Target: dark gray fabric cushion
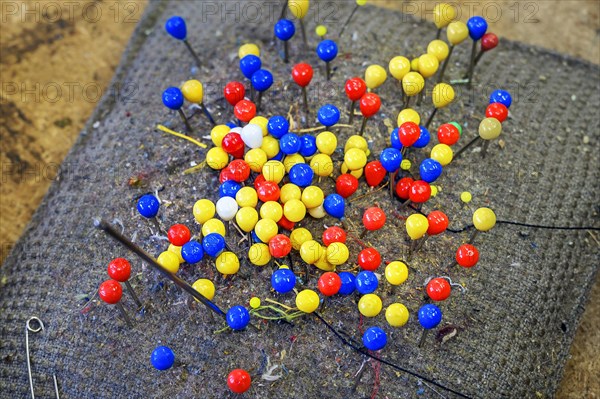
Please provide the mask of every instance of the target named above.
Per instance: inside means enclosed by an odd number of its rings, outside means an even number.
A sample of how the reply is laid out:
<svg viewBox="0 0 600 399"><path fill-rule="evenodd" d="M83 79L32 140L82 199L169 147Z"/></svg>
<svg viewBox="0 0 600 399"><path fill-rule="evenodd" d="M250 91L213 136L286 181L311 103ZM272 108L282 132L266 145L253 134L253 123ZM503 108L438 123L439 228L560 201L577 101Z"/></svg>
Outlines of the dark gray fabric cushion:
<svg viewBox="0 0 600 399"><path fill-rule="evenodd" d="M133 37L113 83L113 91L101 103L65 161L60 174L27 229L1 269L0 300L0 380L2 397L27 397L28 387L24 345L25 320L36 314L45 322L46 332L31 336L34 384L39 398L52 396L52 374L56 372L63 398L154 397L231 397L224 380L232 368L246 368L255 378L247 397L276 398L371 397L376 377L380 379L377 397L422 397L453 396L446 391L384 366L369 362L356 388L354 378L364 358L343 345L312 315L295 321L293 325L253 321L261 330L213 334L225 324L176 290L156 272L92 226L94 216L121 220L125 234L156 257L168 243L150 236L153 226L136 214L135 198L158 187L164 204L159 215L162 224L185 223L197 231L190 208L198 198L217 198L218 174L208 169L193 175L181 175L194 162L202 162L205 151L155 130L156 123L167 123L182 132L182 123L160 103L161 90L196 76L206 84L205 102L219 122L231 118L231 108L222 98L222 86L229 80L243 80L237 65L237 47L246 40L260 43L264 66L273 71L277 83L264 97L264 115L287 114L290 104L300 104L299 88L290 80L291 65L283 65L272 44L272 26L281 7L275 3L253 3L263 16L253 22L254 11L245 2L152 2ZM433 237L412 261L409 280L393 292L380 288L385 307L394 302L406 303L412 315L406 327L392 331L382 314L374 319L361 319L356 309L357 296L331 299L322 313L325 319L360 342L360 329L379 324L388 332L389 343L380 356L472 397L551 397L558 384L586 297L598 267L598 250L585 231L555 231L500 225L476 239L482 258L474 270L454 269L447 274L469 290L463 294L455 289L450 299L440 305L445 318L421 349L417 345L422 331L415 316L423 300L423 284L427 278L444 274L456 248L471 232ZM480 62L472 91L457 87L457 101L439 113L433 126L455 119L464 125L462 143L475 136L492 89L505 88L513 94L511 117L504 125L502 148L494 141L484 161L475 149L447 167L437 183L442 191L422 208L426 213L438 208L448 213L454 230L469 224L474 208L492 206L500 219L552 225L598 225L598 67L528 46L504 41ZM291 60L311 62L316 74L309 92L313 118L318 106L328 102L347 107L342 88L346 78L363 74L368 63L385 65L393 55L418 56L435 34L433 24L372 7L363 7L356 15L341 44L331 84L324 83L323 66L312 50L302 53L300 34L291 41ZM250 296L270 297L294 307L294 295L279 296L269 291L271 268L243 265L239 276L223 280L208 259L199 266L182 265L181 276L191 283L201 277L213 278L217 287L215 302L225 310L235 304L247 304ZM363 208L376 202L388 212L387 228L366 238L388 261L406 257L408 244L403 221L394 215L409 216L383 190L348 202L348 227L358 235ZM133 285L149 309L146 315L136 315L134 329L127 329L115 308L100 302L94 292L106 277L106 264L117 255L129 258L133 266ZM394 124L402 100L396 83L389 81L378 91L383 101L382 112L370 121L367 133L374 155L387 145L387 118ZM317 44L313 29L318 21L336 32L351 10L351 3L315 3L305 21L311 46ZM191 60L183 44L166 35L163 26L170 15L183 15L188 21L189 41L206 62L193 77L190 71ZM157 372L149 362L151 350L161 343L174 349L179 364L167 372ZM460 79L466 68L470 42L457 47L446 77ZM211 128L202 116L194 118L195 136L207 136ZM441 328L457 328L457 335L443 343L435 339ZM280 366L272 373L283 376L273 383L261 378L268 364ZM413 174L429 150L411 150ZM327 219L302 223L319 237ZM235 249L244 252L234 229L227 239ZM459 201L461 191L471 191L474 199L468 206ZM418 108L425 119L431 107L429 98ZM350 238L351 260L361 247ZM133 317L134 305L125 292L125 306ZM144 187L130 186L130 178L141 178ZM340 146L352 131L339 130ZM320 184L330 193L334 185L326 179ZM308 285L314 288L319 273L313 272ZM296 271L304 270L296 254ZM354 198L367 192L364 184Z"/></svg>

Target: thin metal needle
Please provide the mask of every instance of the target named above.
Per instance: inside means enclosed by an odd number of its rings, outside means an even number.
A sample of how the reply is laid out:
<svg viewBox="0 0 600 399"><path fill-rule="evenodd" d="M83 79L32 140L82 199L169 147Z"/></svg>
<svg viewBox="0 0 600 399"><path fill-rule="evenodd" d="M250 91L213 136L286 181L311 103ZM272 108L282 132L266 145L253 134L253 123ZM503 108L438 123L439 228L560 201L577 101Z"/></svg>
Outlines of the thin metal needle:
<svg viewBox="0 0 600 399"><path fill-rule="evenodd" d="M28 372L28 376L31 394L32 399L35 399L35 395L34 390L32 377L30 357L29 342L29 331L36 333L44 330L44 324L39 318L34 316L28 319L26 323L25 335L26 347L26 356ZM36 322L40 325L37 328L33 328L31 324L32 320Z"/></svg>

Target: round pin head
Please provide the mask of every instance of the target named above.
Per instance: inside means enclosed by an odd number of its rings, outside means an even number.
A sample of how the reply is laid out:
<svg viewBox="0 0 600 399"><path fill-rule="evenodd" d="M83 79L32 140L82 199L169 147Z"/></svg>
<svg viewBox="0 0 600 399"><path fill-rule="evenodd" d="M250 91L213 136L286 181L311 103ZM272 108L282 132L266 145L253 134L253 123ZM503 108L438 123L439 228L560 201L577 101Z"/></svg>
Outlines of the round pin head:
<svg viewBox="0 0 600 399"><path fill-rule="evenodd" d="M400 166L402 159L402 154L398 149L394 148L385 148L380 155L380 161L382 166L388 173L392 173L397 172Z"/></svg>
<svg viewBox="0 0 600 399"><path fill-rule="evenodd" d="M109 304L116 304L121 300L122 296L122 288L119 282L115 280L111 279L103 282L100 286L98 292L100 299Z"/></svg>
<svg viewBox="0 0 600 399"><path fill-rule="evenodd" d="M400 261L393 261L388 264L385 269L385 276L387 281L391 284L396 286L402 284L407 280L408 276L408 268L406 264Z"/></svg>
<svg viewBox="0 0 600 399"><path fill-rule="evenodd" d="M330 40L322 40L318 45L316 49L317 54L322 61L326 62L330 62L334 60L337 56L338 52L338 46L334 41Z"/></svg>
<svg viewBox="0 0 600 399"><path fill-rule="evenodd" d="M324 38L324 37L327 33L327 27L323 25L318 25L315 30L316 35L320 37L320 38Z"/></svg>
<svg viewBox="0 0 600 399"><path fill-rule="evenodd" d="M194 264L200 262L204 256L204 252L202 244L196 241L192 240L183 245L181 249L181 254L183 258L186 262L190 264Z"/></svg>
<svg viewBox="0 0 600 399"><path fill-rule="evenodd" d="M322 274L318 281L318 288L321 293L325 296L329 297L334 295L338 293L340 289L342 284L341 279L337 273L333 272L327 272Z"/></svg>
<svg viewBox="0 0 600 399"><path fill-rule="evenodd" d="M429 144L430 140L430 134L426 127L422 126L418 126L420 131L418 140L413 144L413 147L418 148L423 148L425 147Z"/></svg>
<svg viewBox="0 0 600 399"><path fill-rule="evenodd" d="M410 189L414 181L411 177L404 177L399 180L396 185L395 189L396 193L400 199L405 200L409 199L409 197Z"/></svg>
<svg viewBox="0 0 600 399"><path fill-rule="evenodd" d="M256 188L258 199L264 203L271 202L279 200L280 196L280 189L277 183L270 181L265 181Z"/></svg>
<svg viewBox="0 0 600 399"><path fill-rule="evenodd" d="M262 64L261 59L257 56L252 54L248 54L241 59L239 65L243 75L248 79L251 79L254 73L261 69Z"/></svg>
<svg viewBox="0 0 600 399"><path fill-rule="evenodd" d="M339 122L340 117L340 113L339 109L335 106L331 104L324 104L318 111L317 115L319 122L323 125L327 127L333 126Z"/></svg>
<svg viewBox="0 0 600 399"><path fill-rule="evenodd" d="M481 39L481 50L485 52L493 49L498 45L499 41L498 36L493 33L489 32L489 33L484 34L482 38Z"/></svg>
<svg viewBox="0 0 600 399"><path fill-rule="evenodd" d="M419 127L416 123L408 121L410 122L405 122L399 127L398 134L398 138L400 142L403 147L411 147L416 143L419 138L421 132Z"/></svg>
<svg viewBox="0 0 600 399"><path fill-rule="evenodd" d="M366 154L363 150L356 148L351 148L344 154L344 162L350 172L351 171L362 170L367 162L367 158Z"/></svg>
<svg viewBox="0 0 600 399"><path fill-rule="evenodd" d="M379 252L374 248L365 248L359 253L358 258L358 262L360 267L365 270L370 271L374 271L380 266L381 262L381 256Z"/></svg>
<svg viewBox="0 0 600 399"><path fill-rule="evenodd" d="M250 54L260 57L260 49L256 44L252 43L248 43L241 45L238 50L238 57L241 59Z"/></svg>
<svg viewBox="0 0 600 399"><path fill-rule="evenodd" d="M441 321L442 317L442 313L440 309L436 305L430 304L426 304L421 307L418 312L418 316L419 322L423 328L428 329L432 329L436 327Z"/></svg>
<svg viewBox="0 0 600 399"><path fill-rule="evenodd" d="M344 217L345 209L345 202L342 196L338 194L330 194L324 199L323 206L326 212L332 217L340 219Z"/></svg>
<svg viewBox="0 0 600 399"><path fill-rule="evenodd" d="M461 21L454 21L449 24L447 28L447 37L449 42L453 45L457 45L464 41L469 35L469 30L466 24Z"/></svg>
<svg viewBox="0 0 600 399"><path fill-rule="evenodd" d="M236 369L231 371L227 379L227 384L230 390L235 393L240 394L244 393L250 388L251 382L251 378L248 372L244 370L240 369Z"/></svg>
<svg viewBox="0 0 600 399"><path fill-rule="evenodd" d="M450 146L443 144L438 144L432 148L430 155L431 158L436 160L443 166L449 165L453 158L453 152Z"/></svg>
<svg viewBox="0 0 600 399"><path fill-rule="evenodd" d="M361 294L370 294L374 292L378 287L378 280L376 275L371 271L365 270L367 271L362 271L357 274L355 281L357 291Z"/></svg>
<svg viewBox="0 0 600 399"><path fill-rule="evenodd" d="M373 351L377 351L382 349L386 346L387 342L387 336L384 330L378 327L369 327L364 333L362 338L363 344L368 350Z"/></svg>
<svg viewBox="0 0 600 399"><path fill-rule="evenodd" d="M505 108L510 108L512 102L512 98L509 92L504 90L496 90L490 95L490 99L489 103L500 103L507 107Z"/></svg>
<svg viewBox="0 0 600 399"><path fill-rule="evenodd" d="M489 117L482 120L479 126L479 135L482 139L487 140L492 140L497 138L501 134L502 128L501 122L495 118Z"/></svg>
<svg viewBox="0 0 600 399"><path fill-rule="evenodd" d="M372 231L381 229L384 225L386 220L386 216L384 212L381 208L377 207L370 207L365 210L363 214L363 224L367 230Z"/></svg>
<svg viewBox="0 0 600 399"><path fill-rule="evenodd" d="M181 91L183 95L186 100L192 103L197 103L199 104L203 102L203 86L201 82L197 80L188 80L181 86Z"/></svg>
<svg viewBox="0 0 600 399"><path fill-rule="evenodd" d="M349 272L340 272L339 275L341 281L341 285L340 289L338 293L341 295L349 295L351 294L355 291L356 287L355 282L355 278L353 274Z"/></svg>
<svg viewBox="0 0 600 399"><path fill-rule="evenodd" d="M158 370L163 371L168 369L172 367L175 361L175 356L173 352L169 347L165 346L157 346L153 351L150 359L153 366Z"/></svg>
<svg viewBox="0 0 600 399"><path fill-rule="evenodd" d="M289 175L290 182L302 188L310 186L314 177L314 173L311 167L307 164L303 163L295 164L290 170Z"/></svg>
<svg viewBox="0 0 600 399"><path fill-rule="evenodd" d="M422 180L417 180L412 183L409 192L409 198L412 202L419 203L424 203L430 198L431 194L431 188L430 184Z"/></svg>
<svg viewBox="0 0 600 399"><path fill-rule="evenodd" d="M202 245L204 252L208 255L212 257L216 257L222 253L225 249L225 240L223 236L217 233L210 233L204 237L202 241Z"/></svg>
<svg viewBox="0 0 600 399"><path fill-rule="evenodd" d="M299 63L294 66L292 70L292 77L296 84L297 84L301 87L305 87L309 85L313 77L313 68L309 64L303 63Z"/></svg>
<svg viewBox="0 0 600 399"><path fill-rule="evenodd" d="M281 19L274 25L274 34L279 40L286 41L290 40L294 36L295 32L295 26L293 22L287 19Z"/></svg>
<svg viewBox="0 0 600 399"><path fill-rule="evenodd" d="M162 100L164 105L170 109L174 110L178 110L182 107L184 102L184 98L183 94L179 88L175 87L170 87L163 91L162 96Z"/></svg>
<svg viewBox="0 0 600 399"><path fill-rule="evenodd" d="M387 78L387 72L382 66L374 64L366 68L365 75L365 80L366 84L369 89L375 89L379 87L384 83Z"/></svg>
<svg viewBox="0 0 600 399"><path fill-rule="evenodd" d="M469 18L467 22L467 26L469 31L469 34L472 40L476 41L482 38L487 31L488 25L486 21L483 17L479 16L474 16Z"/></svg>
<svg viewBox="0 0 600 399"><path fill-rule="evenodd" d="M409 316L409 312L405 305L398 303L393 303L387 307L385 314L386 320L392 327L400 327L404 325L408 322Z"/></svg>
<svg viewBox="0 0 600 399"><path fill-rule="evenodd" d="M432 100L435 108L442 108L447 106L454 101L455 97L455 93L453 87L445 83L438 83L434 88L432 94Z"/></svg>
<svg viewBox="0 0 600 399"><path fill-rule="evenodd" d="M277 115L272 117L268 121L267 128L269 133L275 138L279 139L285 134L289 133L290 125L286 118L282 116Z"/></svg>
<svg viewBox="0 0 600 399"><path fill-rule="evenodd" d="M486 110L486 117L490 118L494 118L498 120L499 122L503 122L507 119L508 115L508 109L504 104L500 103L493 103L489 104Z"/></svg>
<svg viewBox="0 0 600 399"><path fill-rule="evenodd" d="M442 173L442 165L437 161L431 158L427 158L422 161L420 165L419 169L421 180L426 181L424 182L430 183L434 182Z"/></svg>
<svg viewBox="0 0 600 399"><path fill-rule="evenodd" d="M197 279L192 285L193 288L209 300L213 300L215 293L215 287L213 282L207 279ZM198 299L195 299L198 303Z"/></svg>
<svg viewBox="0 0 600 399"><path fill-rule="evenodd" d="M152 218L156 216L158 212L160 207L160 203L158 199L153 195L149 194L146 194L140 197L137 203L137 210L143 217L148 218Z"/></svg>
<svg viewBox="0 0 600 399"><path fill-rule="evenodd" d="M436 301L444 301L450 296L451 292L451 287L448 281L444 278L433 278L427 283L426 290L427 294L431 300Z"/></svg>
<svg viewBox="0 0 600 399"><path fill-rule="evenodd" d="M216 205L216 209L217 213L222 220L227 221L233 220L239 208L239 206L235 199L231 197L222 197L217 201Z"/></svg>
<svg viewBox="0 0 600 399"><path fill-rule="evenodd" d="M244 122L250 122L256 115L256 105L252 102L248 100L240 100L234 107L234 113L237 118Z"/></svg>
<svg viewBox="0 0 600 399"><path fill-rule="evenodd" d="M234 330L241 330L245 328L249 324L250 320L250 315L248 311L244 306L236 305L229 309L226 315L226 319L228 326Z"/></svg>
<svg viewBox="0 0 600 399"><path fill-rule="evenodd" d="M427 234L431 236L440 234L446 230L449 224L449 220L445 213L438 210L435 210L427 215L428 223L428 227Z"/></svg>
<svg viewBox="0 0 600 399"><path fill-rule="evenodd" d="M225 197L231 197L235 198L237 192L241 189L241 185L237 182L232 180L230 180L223 182L219 187L219 194L220 198Z"/></svg>
<svg viewBox="0 0 600 399"><path fill-rule="evenodd" d="M403 90L407 96L411 97L416 95L420 93L423 89L425 85L425 82L423 77L420 73L416 72L408 72L402 80L402 84Z"/></svg>
<svg viewBox="0 0 600 399"><path fill-rule="evenodd" d="M427 49L427 53L434 55L437 58L438 62L442 62L448 57L449 53L449 49L448 45L444 41L436 39L436 40L431 41L428 45Z"/></svg>
<svg viewBox="0 0 600 399"><path fill-rule="evenodd" d="M224 89L224 96L230 105L234 106L240 101L244 99L245 93L245 88L243 84L236 81L227 83Z"/></svg>
<svg viewBox="0 0 600 399"><path fill-rule="evenodd" d="M301 19L305 17L308 11L310 3L310 0L288 0L288 7L290 11L295 18Z"/></svg>
<svg viewBox="0 0 600 399"><path fill-rule="evenodd" d="M131 271L131 267L130 262L123 258L115 258L109 263L108 268L108 274L110 278L119 282L124 282L130 279Z"/></svg>
<svg viewBox="0 0 600 399"><path fill-rule="evenodd" d="M382 308L382 302L380 297L374 294L366 294L361 297L359 301L358 306L359 311L363 316L368 317L375 317L381 312Z"/></svg>
<svg viewBox="0 0 600 399"><path fill-rule="evenodd" d="M280 149L284 154L289 155L296 154L300 151L302 144L301 140L299 136L293 133L288 133L280 138Z"/></svg>
<svg viewBox="0 0 600 399"><path fill-rule="evenodd" d="M185 40L187 36L187 29L185 21L182 17L177 16L173 16L166 21L165 28L168 34L175 38L179 40Z"/></svg>
<svg viewBox="0 0 600 399"><path fill-rule="evenodd" d="M483 208L479 208L474 212L472 220L474 225L477 230L485 232L491 230L495 226L496 222L496 216L494 212L489 208L481 207Z"/></svg>
<svg viewBox="0 0 600 399"><path fill-rule="evenodd" d="M284 268L280 268L272 273L271 280L271 284L274 290L280 294L284 294L292 291L296 283L296 277L294 273L290 269Z"/></svg>
<svg viewBox="0 0 600 399"><path fill-rule="evenodd" d="M278 234L272 238L268 243L269 249L270 254L275 258L279 259L283 258L289 254L292 248L291 242L289 237L283 234Z"/></svg>
<svg viewBox="0 0 600 399"><path fill-rule="evenodd" d="M358 77L354 77L346 81L345 87L345 91L348 98L352 101L357 101L367 92L367 87L366 83L362 79Z"/></svg>
<svg viewBox="0 0 600 399"><path fill-rule="evenodd" d="M439 67L439 62L437 57L432 54L427 53L419 56L419 72L424 78L428 78L434 75L437 71Z"/></svg>
<svg viewBox="0 0 600 399"><path fill-rule="evenodd" d="M259 92L263 92L267 90L272 86L273 82L273 74L269 71L264 69L260 69L253 74L251 79L253 87Z"/></svg>
<svg viewBox="0 0 600 399"><path fill-rule="evenodd" d="M456 10L451 4L443 3L437 3L434 7L433 12L433 16L434 22L437 28L440 29L447 26L451 22L456 18Z"/></svg>
<svg viewBox="0 0 600 399"><path fill-rule="evenodd" d="M398 80L402 80L405 75L411 71L411 64L409 59L405 57L401 56L396 56L390 60L388 67L390 73L394 78Z"/></svg>
<svg viewBox="0 0 600 399"><path fill-rule="evenodd" d="M190 240L191 234L189 229L185 225L181 224L175 224L169 228L167 236L169 240L173 245L178 246L182 246Z"/></svg>
<svg viewBox="0 0 600 399"><path fill-rule="evenodd" d="M245 145L252 149L257 149L262 146L263 138L263 132L261 126L254 124L250 123L243 127L240 135ZM249 175L250 170L248 167L247 171ZM247 175L246 178L241 181L247 180ZM246 162L242 161L237 161L240 162Z"/></svg>
<svg viewBox="0 0 600 399"><path fill-rule="evenodd" d="M231 161L228 167L234 177L233 181L239 182L243 182L248 180L251 171L250 167L246 161L239 159ZM251 143L246 142L247 146L251 147L252 140L247 140ZM246 126L257 127L257 126L251 124ZM244 139L244 132L242 132L241 138Z"/></svg>
<svg viewBox="0 0 600 399"><path fill-rule="evenodd" d="M322 237L324 245L328 246L334 243L345 243L347 236L345 231L341 228L337 226L331 226L324 230Z"/></svg>
<svg viewBox="0 0 600 399"><path fill-rule="evenodd" d="M444 124L439 127L437 133L439 142L446 145L450 146L456 144L460 138L460 134L458 130L455 125L448 123L449 124Z"/></svg>
<svg viewBox="0 0 600 399"><path fill-rule="evenodd" d="M381 102L380 98L377 94L373 93L366 93L360 100L360 108L361 112L365 118L369 118L375 115L379 110L381 106Z"/></svg>
<svg viewBox="0 0 600 399"><path fill-rule="evenodd" d="M407 218L406 223L406 230L411 240L416 240L422 238L426 233L428 229L428 222L427 218L423 215L419 214L412 214Z"/></svg>
<svg viewBox="0 0 600 399"><path fill-rule="evenodd" d="M304 135L300 137L301 141L301 147L299 153L304 157L310 157L314 155L316 153L318 149L316 143L316 139L314 136L308 135Z"/></svg>
<svg viewBox="0 0 600 399"><path fill-rule="evenodd" d="M320 301L318 294L314 291L309 289L305 289L297 294L295 300L297 308L301 311L308 313L312 313L318 308Z"/></svg>
<svg viewBox="0 0 600 399"><path fill-rule="evenodd" d="M470 268L476 265L479 259L479 253L476 247L470 244L463 244L457 249L455 258L457 263L461 266L466 268Z"/></svg>

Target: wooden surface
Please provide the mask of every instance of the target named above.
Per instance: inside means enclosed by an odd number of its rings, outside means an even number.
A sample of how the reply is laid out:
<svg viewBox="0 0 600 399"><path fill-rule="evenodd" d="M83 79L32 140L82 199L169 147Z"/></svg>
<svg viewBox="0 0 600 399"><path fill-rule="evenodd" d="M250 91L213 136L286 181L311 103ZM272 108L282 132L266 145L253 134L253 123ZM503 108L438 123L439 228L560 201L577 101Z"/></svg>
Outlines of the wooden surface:
<svg viewBox="0 0 600 399"><path fill-rule="evenodd" d="M0 234L2 238L1 259L5 257L25 226L59 169L59 165L108 85L132 30L142 14L146 1L73 2L37 1L33 2L4 2L2 6L2 31L0 36L1 100L0 126L2 177L0 189ZM541 46L599 63L600 1L539 2L527 1L520 2L502 1L475 3L475 12L480 13L484 8L490 12L499 7L502 14L489 28L503 38L507 38ZM592 377L600 372L600 332L597 327L600 322L600 284L597 283L575 340L562 384L557 396L563 398L600 397L600 382ZM377 0L378 5L399 9L428 18L434 2L408 2ZM468 18L468 2L460 2L463 21ZM77 173L67 165L62 167L61 173Z"/></svg>

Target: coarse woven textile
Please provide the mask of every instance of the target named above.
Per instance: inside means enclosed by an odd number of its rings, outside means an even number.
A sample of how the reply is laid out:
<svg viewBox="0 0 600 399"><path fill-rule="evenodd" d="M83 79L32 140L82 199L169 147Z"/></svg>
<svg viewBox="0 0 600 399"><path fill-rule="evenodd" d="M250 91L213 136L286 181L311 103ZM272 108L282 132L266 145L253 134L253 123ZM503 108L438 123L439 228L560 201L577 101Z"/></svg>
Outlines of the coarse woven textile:
<svg viewBox="0 0 600 399"><path fill-rule="evenodd" d="M194 77L205 83L205 102L219 122L231 119L231 108L222 98L222 88L229 80L243 80L237 65L237 48L247 40L260 44L263 64L274 73L276 84L263 96L264 115L286 114L294 103L293 118L301 120L299 88L290 80L291 65L282 63L272 42L272 26L282 6L273 2L157 2L150 4L131 41L111 88L86 126L33 219L0 271L0 396L10 398L29 396L24 343L25 321L39 315L47 330L30 336L33 378L37 397L52 397L52 374L57 374L62 398L148 397L234 398L227 388L225 377L234 368L248 369L254 378L251 389L241 397L288 398L438 397L455 397L443 389L372 361L363 365L363 357L342 344L312 315L294 321L293 325L253 321L260 329L215 334L225 323L191 301L147 265L92 226L96 215L122 226L124 233L156 257L169 243L153 235L155 228L135 212L135 198L156 188L163 203L158 219L163 226L184 222L198 233L190 207L199 198L217 199L218 173L207 169L186 176L181 172L204 159L205 150L154 130L158 122L183 131L178 115L167 111L159 100L161 91ZM412 315L406 327L394 330L387 325L383 313L373 319L360 318L355 306L359 296L331 298L322 311L323 318L359 342L363 329L376 324L388 331L388 344L380 356L471 397L553 397L589 290L598 269L598 250L587 231L542 230L501 224L476 239L482 257L476 268L445 271L458 245L468 239L470 231L432 237L410 263L410 278L393 292L385 285L377 291L386 306L396 301L406 304ZM598 226L598 147L599 67L517 43L502 41L498 48L481 59L472 91L457 87L457 102L438 113L433 126L455 119L464 126L462 143L475 136L492 89L505 88L514 95L510 118L503 124L502 145L495 141L482 161L478 145L447 167L437 183L439 194L422 207L425 213L438 208L449 214L453 230L469 224L474 208L492 206L499 219L558 226ZM323 65L312 50L304 51L299 33L290 43L291 62L305 61L315 66L315 77L308 91L312 117L303 122L312 127L317 106L330 102L345 110L347 102L342 89L346 77L363 75L367 64L383 64L396 55L418 56L435 34L433 25L401 14L368 6L359 9L342 39L331 83L325 83ZM213 261L207 259L199 266L182 265L180 275L190 283L201 277L213 278L217 287L215 302L225 310L256 295L294 306L294 295L278 296L269 291L272 266L259 268L245 264L235 278L224 279L215 271ZM376 202L388 213L387 227L365 239L381 251L384 261L405 258L409 244L402 219L412 213L389 200L387 189L370 193L364 184L347 204L347 226L358 236L363 209ZM128 329L114 307L100 302L95 292L106 277L106 264L117 255L129 258L133 266L133 285L149 312L135 315L134 328ZM450 299L439 305L444 313L442 324L427 337L423 348L417 345L422 332L415 315L423 300L423 285L427 278L443 274L468 288L464 294L455 288ZM375 155L386 146L389 126L394 125L402 103L397 84L390 80L376 92L382 96L383 110L368 123L366 136ZM315 25L323 22L335 32L351 11L352 3L315 2L305 20L310 47L316 46ZM171 14L187 18L189 40L205 63L194 72L186 48L164 33L164 23ZM149 361L151 350L160 344L171 346L179 362L165 373L153 369ZM446 75L448 79L462 78L471 43L458 45ZM211 127L202 116L192 118L196 138L208 135ZM424 150L410 150L413 174L436 140ZM324 224L333 225L334 219L302 222L319 238ZM227 239L235 251L245 251L234 228ZM474 196L470 205L459 202L459 193L469 190ZM355 239L348 240L352 260L361 248ZM338 129L339 147L352 132L348 129ZM425 119L431 107L429 97L418 110ZM124 306L134 318L134 305L124 292ZM307 286L314 289L319 274L313 268ZM326 178L320 184L326 193L333 191L333 183ZM294 255L294 270L304 271L298 255ZM441 330L457 333L442 343Z"/></svg>

